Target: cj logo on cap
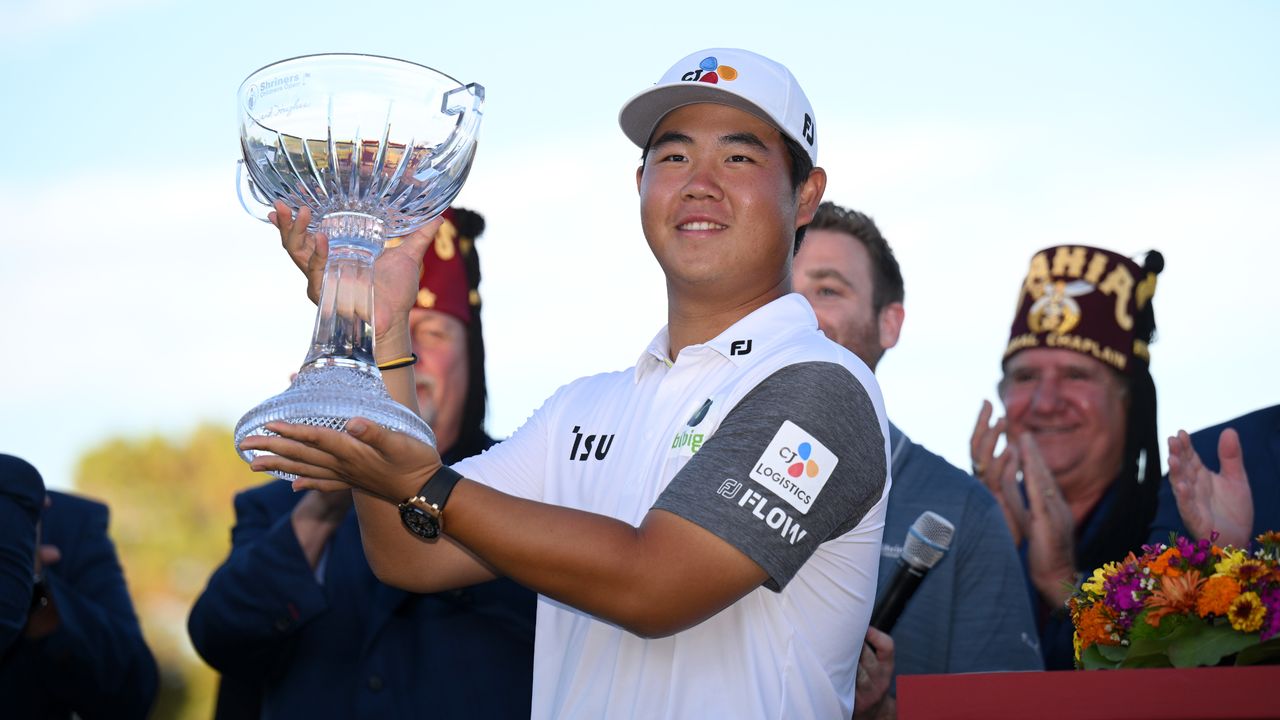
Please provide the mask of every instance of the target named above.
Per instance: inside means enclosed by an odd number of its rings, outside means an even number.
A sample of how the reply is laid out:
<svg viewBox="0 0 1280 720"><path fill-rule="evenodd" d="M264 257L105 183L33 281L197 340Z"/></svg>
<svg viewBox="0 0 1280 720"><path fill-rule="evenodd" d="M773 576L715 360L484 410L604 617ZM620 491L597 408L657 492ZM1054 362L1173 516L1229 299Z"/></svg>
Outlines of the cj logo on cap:
<svg viewBox="0 0 1280 720"><path fill-rule="evenodd" d="M807 513L818 495L830 478L838 460L834 454L807 432L789 420L784 422L750 473L750 477L759 483L802 513Z"/></svg>
<svg viewBox="0 0 1280 720"><path fill-rule="evenodd" d="M698 69L687 72L681 77L681 81L696 81L716 84L721 80L732 81L738 78L738 71L733 67L726 65L720 65L716 57L710 56L700 61Z"/></svg>

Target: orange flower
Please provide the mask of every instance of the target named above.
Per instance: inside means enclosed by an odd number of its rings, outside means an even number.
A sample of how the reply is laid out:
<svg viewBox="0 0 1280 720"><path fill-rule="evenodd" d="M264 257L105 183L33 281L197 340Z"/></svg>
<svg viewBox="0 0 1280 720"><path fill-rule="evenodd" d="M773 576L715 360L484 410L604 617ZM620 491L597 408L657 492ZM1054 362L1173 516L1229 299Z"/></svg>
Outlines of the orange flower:
<svg viewBox="0 0 1280 720"><path fill-rule="evenodd" d="M1099 603L1084 609L1080 612L1076 626L1076 633L1080 643L1080 650L1086 649L1094 644L1111 645L1117 645L1118 641L1112 638L1114 628L1112 619L1108 614L1104 605Z"/></svg>
<svg viewBox="0 0 1280 720"><path fill-rule="evenodd" d="M1144 604L1152 610L1146 614L1146 620L1152 627L1158 627L1161 619L1166 615L1192 612L1196 608L1198 590L1204 583L1198 570L1193 568L1186 571L1185 575L1167 575L1160 578L1161 586L1153 591Z"/></svg>
<svg viewBox="0 0 1280 720"><path fill-rule="evenodd" d="M1214 575L1206 581L1196 602L1196 612L1201 617L1205 617L1211 614L1216 615L1226 615L1232 603L1240 594L1242 589L1239 583L1235 578L1225 575Z"/></svg>
<svg viewBox="0 0 1280 720"><path fill-rule="evenodd" d="M1181 575L1181 569L1169 566L1171 561L1181 558L1181 553L1175 548L1168 548L1153 560L1149 566L1153 575L1160 575L1173 577L1177 577Z"/></svg>

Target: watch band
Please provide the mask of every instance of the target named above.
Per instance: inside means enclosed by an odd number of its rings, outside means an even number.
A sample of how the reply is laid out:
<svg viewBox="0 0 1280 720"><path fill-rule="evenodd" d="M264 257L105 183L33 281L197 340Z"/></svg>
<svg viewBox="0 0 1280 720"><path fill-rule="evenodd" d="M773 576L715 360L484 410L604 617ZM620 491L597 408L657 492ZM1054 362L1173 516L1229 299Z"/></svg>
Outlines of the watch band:
<svg viewBox="0 0 1280 720"><path fill-rule="evenodd" d="M446 503L457 483L464 478L450 467L442 465L427 481L419 491L417 496L422 498L428 505L433 507L438 518L443 511Z"/></svg>
<svg viewBox="0 0 1280 720"><path fill-rule="evenodd" d="M398 506L402 521L410 532L426 540L431 540L439 536L444 526L443 509L454 488L463 476L447 466L441 466L427 481L418 494L403 501Z"/></svg>

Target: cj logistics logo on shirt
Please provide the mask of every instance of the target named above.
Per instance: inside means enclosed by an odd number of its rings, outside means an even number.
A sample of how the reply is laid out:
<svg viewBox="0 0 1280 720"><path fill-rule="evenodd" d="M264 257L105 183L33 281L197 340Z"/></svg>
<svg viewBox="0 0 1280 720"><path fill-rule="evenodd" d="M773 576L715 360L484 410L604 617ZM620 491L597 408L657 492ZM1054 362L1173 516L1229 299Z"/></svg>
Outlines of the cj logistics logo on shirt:
<svg viewBox="0 0 1280 720"><path fill-rule="evenodd" d="M808 512L814 501L829 479L838 461L834 454L808 433L787 419L782 425L750 473L750 477L758 482L803 514Z"/></svg>

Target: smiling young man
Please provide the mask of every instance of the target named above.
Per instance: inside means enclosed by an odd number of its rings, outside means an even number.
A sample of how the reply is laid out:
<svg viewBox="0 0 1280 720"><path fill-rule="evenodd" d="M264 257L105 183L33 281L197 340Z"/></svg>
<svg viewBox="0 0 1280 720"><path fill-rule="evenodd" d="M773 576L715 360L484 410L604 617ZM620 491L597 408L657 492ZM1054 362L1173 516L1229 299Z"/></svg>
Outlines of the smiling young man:
<svg viewBox="0 0 1280 720"><path fill-rule="evenodd" d="M645 236L667 280L668 323L646 347L632 369L580 379L561 388L505 444L446 469L432 449L358 419L344 433L299 426L271 425L282 437L245 440L245 446L273 450L253 467L296 470L304 487L354 487L366 553L376 574L387 583L419 591L443 589L505 574L539 592L532 717L848 717L852 711L856 661L874 596L888 480L887 422L875 378L852 354L822 336L807 301L790 291L790 259L797 234L813 216L825 187L825 173L817 167L814 112L788 69L766 58L742 50L717 49L691 54L624 106L619 119L627 137L645 150L637 178ZM401 351L399 320L379 331L379 358ZM377 316L399 318L408 302L386 293ZM399 401L413 403L402 379L388 379Z"/></svg>

